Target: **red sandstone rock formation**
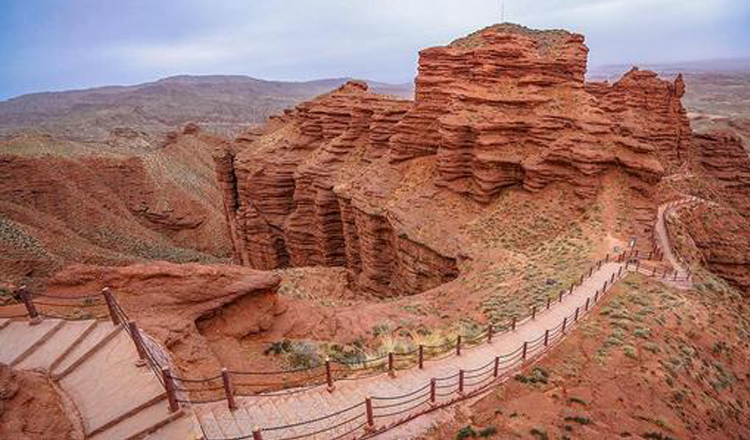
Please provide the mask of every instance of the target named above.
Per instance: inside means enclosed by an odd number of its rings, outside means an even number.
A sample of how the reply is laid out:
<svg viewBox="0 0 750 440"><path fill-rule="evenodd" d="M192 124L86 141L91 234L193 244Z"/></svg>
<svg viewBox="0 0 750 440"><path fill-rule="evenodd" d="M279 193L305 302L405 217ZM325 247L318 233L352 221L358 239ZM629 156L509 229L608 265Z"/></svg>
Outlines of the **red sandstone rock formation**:
<svg viewBox="0 0 750 440"><path fill-rule="evenodd" d="M213 344L235 343L242 338L272 329L275 319L285 311L285 306L280 303L276 291L280 282L279 276L269 272L261 272L244 267L225 265L174 264L163 262L119 267L77 265L68 266L49 280L48 292L59 296L89 294L109 286L121 305L138 325L164 345L174 354L178 365L196 371L215 371L227 363L223 357L232 353L217 352ZM224 320L225 313L232 313L233 319Z"/></svg>
<svg viewBox="0 0 750 440"><path fill-rule="evenodd" d="M262 132L251 132L216 153L217 175L222 187L229 228L237 262L261 269L312 265L347 266L356 285L364 291L383 296L418 293L457 277L462 244L461 229L508 187L536 193L550 187L569 188L578 200L597 196L609 176L617 176L634 194L629 202L641 232L648 233L655 213L655 189L663 177L674 173L687 163L693 136L681 100L685 88L681 76L671 82L657 78L655 73L633 69L615 83L584 83L588 50L581 35L560 31L536 31L508 24L490 27L445 46L421 51L414 103L371 94L364 83L352 82L295 108L272 120ZM441 225L431 224L430 218L439 218ZM467 212L450 212L461 205ZM451 202L430 204L431 199Z"/></svg>

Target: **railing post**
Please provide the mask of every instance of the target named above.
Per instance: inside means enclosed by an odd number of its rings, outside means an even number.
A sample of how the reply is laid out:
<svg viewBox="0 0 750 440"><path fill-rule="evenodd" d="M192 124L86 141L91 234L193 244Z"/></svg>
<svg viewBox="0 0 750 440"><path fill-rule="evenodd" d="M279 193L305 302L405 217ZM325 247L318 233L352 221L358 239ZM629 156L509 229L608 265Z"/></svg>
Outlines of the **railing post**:
<svg viewBox="0 0 750 440"><path fill-rule="evenodd" d="M464 374L465 374L463 369L462 369L460 370L459 371L459 377L458 392L462 394L464 391Z"/></svg>
<svg viewBox="0 0 750 440"><path fill-rule="evenodd" d="M102 293L105 299L111 320L114 326L118 326L120 323L120 318L116 310L116 307L114 303L114 298L109 288L107 287L102 288Z"/></svg>
<svg viewBox="0 0 750 440"><path fill-rule="evenodd" d="M592 266L589 271L588 276L588 277L592 277L591 276L593 272L593 266Z"/></svg>
<svg viewBox="0 0 750 440"><path fill-rule="evenodd" d="M610 282L613 283L615 278L615 274L613 272L611 276Z"/></svg>
<svg viewBox="0 0 750 440"><path fill-rule="evenodd" d="M654 267L653 269L652 267L652 272L651 276L653 277L657 277L656 276L657 269Z"/></svg>
<svg viewBox="0 0 750 440"><path fill-rule="evenodd" d="M263 440L260 428L256 425L257 426L254 426L252 434L253 436L253 440Z"/></svg>
<svg viewBox="0 0 750 440"><path fill-rule="evenodd" d="M549 310L550 308L551 302L551 298L548 297L547 300L546 309Z"/></svg>
<svg viewBox="0 0 750 440"><path fill-rule="evenodd" d="M499 363L500 357L498 356L496 356L494 360L493 375L493 377L497 378L499 375Z"/></svg>
<svg viewBox="0 0 750 440"><path fill-rule="evenodd" d="M388 364L389 374L391 377L395 377L394 362L394 356L393 352L389 352L388 355Z"/></svg>
<svg viewBox="0 0 750 440"><path fill-rule="evenodd" d="M420 344L419 346L418 353L418 365L419 369L423 369L424 355L424 346Z"/></svg>
<svg viewBox="0 0 750 440"><path fill-rule="evenodd" d="M637 260L636 263L636 267L635 269L636 273L639 271L640 267L640 260Z"/></svg>
<svg viewBox="0 0 750 440"><path fill-rule="evenodd" d="M651 260L652 259L653 251L650 251L648 255L647 260Z"/></svg>
<svg viewBox="0 0 750 440"><path fill-rule="evenodd" d="M524 362L527 358L527 350L528 342L525 341L523 344L522 355L522 359Z"/></svg>
<svg viewBox="0 0 750 440"><path fill-rule="evenodd" d="M374 418L372 402L370 396L365 399L366 410L367 422L368 427L370 428L374 428Z"/></svg>
<svg viewBox="0 0 750 440"><path fill-rule="evenodd" d="M173 377L171 375L169 367L162 367L161 371L168 400L170 412L176 412L179 408L179 403L177 402L175 386Z"/></svg>
<svg viewBox="0 0 750 440"><path fill-rule="evenodd" d="M587 297L585 305L585 311L588 311L589 307L590 297Z"/></svg>
<svg viewBox="0 0 750 440"><path fill-rule="evenodd" d="M637 259L638 259L639 254L639 250L636 249L634 254L634 258Z"/></svg>
<svg viewBox="0 0 750 440"><path fill-rule="evenodd" d="M584 280L584 276L582 275L581 274L580 280L578 284L581 285L582 285Z"/></svg>
<svg viewBox="0 0 750 440"><path fill-rule="evenodd" d="M138 367L146 365L146 357L147 357L142 336L135 322L131 320L128 323L128 327L130 331L131 336L135 345L139 356L139 359L136 364Z"/></svg>
<svg viewBox="0 0 750 440"><path fill-rule="evenodd" d="M236 400L235 402L234 392L232 384L230 375L227 368L222 368L221 372L222 380L228 405L230 411L237 409Z"/></svg>
<svg viewBox="0 0 750 440"><path fill-rule="evenodd" d="M674 273L673 281L676 281L677 279L678 272L676 270Z"/></svg>
<svg viewBox="0 0 750 440"><path fill-rule="evenodd" d="M599 291L598 289L595 293L594 298L594 303L596 303L598 301Z"/></svg>
<svg viewBox="0 0 750 440"><path fill-rule="evenodd" d="M562 302L563 297L563 293L565 292L560 292L558 302Z"/></svg>
<svg viewBox="0 0 750 440"><path fill-rule="evenodd" d="M564 334L566 330L567 324L567 317L564 317L562 324L562 333Z"/></svg>
<svg viewBox="0 0 750 440"><path fill-rule="evenodd" d="M488 326L487 333L488 331L488 343L491 343L492 341L493 334L494 330L493 325L490 323Z"/></svg>
<svg viewBox="0 0 750 440"><path fill-rule="evenodd" d="M619 270L618 271L617 276L620 277L622 273L623 267L624 266L620 266Z"/></svg>
<svg viewBox="0 0 750 440"><path fill-rule="evenodd" d="M512 330L515 331L517 322L517 318L515 315L512 320Z"/></svg>
<svg viewBox="0 0 750 440"><path fill-rule="evenodd" d="M30 324L32 325L37 324L40 320L38 312L33 301L33 299L30 293L24 285L19 288L19 293L29 316L31 320Z"/></svg>
<svg viewBox="0 0 750 440"><path fill-rule="evenodd" d="M605 257L605 262L609 262L609 253L607 253Z"/></svg>
<svg viewBox="0 0 750 440"><path fill-rule="evenodd" d="M536 306L533 306L532 311L532 320L535 319L536 313Z"/></svg>
<svg viewBox="0 0 750 440"><path fill-rule="evenodd" d="M436 400L436 379L432 378L430 382L430 402L435 404Z"/></svg>
<svg viewBox="0 0 750 440"><path fill-rule="evenodd" d="M574 322L577 322L578 320L579 315L579 311L580 307L577 307L575 311Z"/></svg>
<svg viewBox="0 0 750 440"><path fill-rule="evenodd" d="M458 335L456 343L456 354L457 356L461 356L461 347L462 339L461 335Z"/></svg>
<svg viewBox="0 0 750 440"><path fill-rule="evenodd" d="M330 358L326 358L325 363L326 375L327 385L327 389L329 392L333 392L335 388L333 380L333 376L332 374Z"/></svg>
<svg viewBox="0 0 750 440"><path fill-rule="evenodd" d="M548 346L549 334L549 329L545 330L544 339L544 345L545 347Z"/></svg>
<svg viewBox="0 0 750 440"><path fill-rule="evenodd" d="M597 264L598 264L597 270L601 269L602 264L602 260L599 260Z"/></svg>

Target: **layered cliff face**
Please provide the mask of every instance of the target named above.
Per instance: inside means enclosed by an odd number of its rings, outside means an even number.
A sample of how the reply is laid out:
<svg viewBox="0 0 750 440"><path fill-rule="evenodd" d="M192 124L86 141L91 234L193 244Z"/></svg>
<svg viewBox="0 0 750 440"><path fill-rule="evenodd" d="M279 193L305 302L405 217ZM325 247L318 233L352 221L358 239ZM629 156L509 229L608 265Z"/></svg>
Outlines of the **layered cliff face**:
<svg viewBox="0 0 750 440"><path fill-rule="evenodd" d="M692 135L681 100L685 88L681 78L666 82L652 73L634 69L616 83L584 83L588 50L581 35L560 31L537 31L507 24L490 27L445 46L421 51L414 102L371 94L364 83L352 82L272 119L261 133L248 133L215 155L236 261L256 268L267 269L291 266L339 266L349 268L351 281L361 290L380 296L414 294L457 278L462 259L481 259L481 239L466 233L470 224L492 214L500 194L511 190L532 193L557 190L571 206L596 198L606 185L616 181L627 189L636 234L647 234L655 214L655 191L664 176L677 172L689 158Z"/></svg>
<svg viewBox="0 0 750 440"><path fill-rule="evenodd" d="M225 141L200 130L193 123L180 133L174 133L165 145L145 151L135 151L103 144L90 145L37 136L19 136L0 143L0 271L12 282L24 283L35 282L69 263L122 264L143 260L210 261L227 257L232 247L223 230L224 219L213 173L212 150Z"/></svg>

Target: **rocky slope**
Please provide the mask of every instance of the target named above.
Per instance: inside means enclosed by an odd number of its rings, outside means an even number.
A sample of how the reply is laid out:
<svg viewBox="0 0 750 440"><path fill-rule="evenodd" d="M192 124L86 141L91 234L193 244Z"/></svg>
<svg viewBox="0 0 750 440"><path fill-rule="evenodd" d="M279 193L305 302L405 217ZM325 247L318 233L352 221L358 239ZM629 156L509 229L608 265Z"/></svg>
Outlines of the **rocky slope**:
<svg viewBox="0 0 750 440"><path fill-rule="evenodd" d="M582 214L588 201L599 198L609 185L618 184L627 200L626 233L648 238L653 221L659 183L688 163L693 138L681 99L685 90L682 78L666 82L650 72L634 69L613 84L584 82L587 52L583 36L562 31L534 31L512 24L492 26L445 46L421 50L414 102L402 101L371 93L363 83L351 82L285 113L259 132L249 134L215 155L236 262L262 269L318 265L347 267L357 289L381 297L420 293L458 278L463 266L492 261L483 236L472 229L492 216L505 196L517 201L523 194L558 195L556 202L570 207L573 218Z"/></svg>
<svg viewBox="0 0 750 440"><path fill-rule="evenodd" d="M47 134L63 139L81 142L99 142L124 134L145 144L160 140L168 131L175 130L190 122L197 122L208 131L217 134L231 136L251 126L263 123L270 115L343 84L347 79L343 78L298 82L269 81L243 76L218 75L198 76L181 75L132 86L110 86L81 90L28 94L0 102L0 139L22 131ZM410 96L412 90L406 85L377 84L381 92Z"/></svg>
<svg viewBox="0 0 750 440"><path fill-rule="evenodd" d="M72 440L84 440L83 430L78 421L73 422L70 418L78 416L70 405L66 406L51 380L44 374L40 372L14 370L4 364L0 364L0 438L22 440L45 440L49 439Z"/></svg>
<svg viewBox="0 0 750 440"><path fill-rule="evenodd" d="M212 169L211 152L222 140L199 130L196 125L188 125L183 132L174 134L157 149L138 152L118 146L99 145L95 147L34 136L18 136L0 143L0 251L0 271L6 276L5 282L23 283L38 280L71 262L98 264L121 264L142 260L213 261L229 256L229 241L221 231L224 220Z"/></svg>

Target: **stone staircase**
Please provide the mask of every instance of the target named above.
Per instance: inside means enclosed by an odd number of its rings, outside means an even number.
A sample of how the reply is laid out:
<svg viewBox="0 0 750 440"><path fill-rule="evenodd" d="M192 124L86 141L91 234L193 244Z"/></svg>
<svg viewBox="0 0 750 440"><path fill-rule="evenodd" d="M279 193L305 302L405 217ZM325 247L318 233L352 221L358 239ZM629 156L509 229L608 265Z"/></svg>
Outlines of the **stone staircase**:
<svg viewBox="0 0 750 440"><path fill-rule="evenodd" d="M138 354L130 338L121 326L114 326L111 322L93 320L71 321L56 319L46 319L34 325L26 320L13 320L0 318L0 361L18 369L47 371L75 405L82 421L86 438L100 440L120 440L143 439L155 440L178 439L197 439L201 437L191 416L183 411L169 412L164 389L157 377L147 366L138 366Z"/></svg>

